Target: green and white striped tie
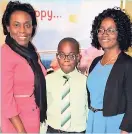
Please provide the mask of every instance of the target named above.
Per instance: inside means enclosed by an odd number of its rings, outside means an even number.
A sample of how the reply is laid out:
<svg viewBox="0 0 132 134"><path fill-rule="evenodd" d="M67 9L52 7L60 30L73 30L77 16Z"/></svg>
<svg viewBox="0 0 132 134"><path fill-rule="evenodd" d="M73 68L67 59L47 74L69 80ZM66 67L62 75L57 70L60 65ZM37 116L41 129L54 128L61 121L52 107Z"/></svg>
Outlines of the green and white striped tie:
<svg viewBox="0 0 132 134"><path fill-rule="evenodd" d="M69 80L69 76L63 76L63 77L65 80L65 82L63 86L62 93L61 109L61 128L62 130L66 130L70 127L71 123L71 118L70 103L70 89Z"/></svg>

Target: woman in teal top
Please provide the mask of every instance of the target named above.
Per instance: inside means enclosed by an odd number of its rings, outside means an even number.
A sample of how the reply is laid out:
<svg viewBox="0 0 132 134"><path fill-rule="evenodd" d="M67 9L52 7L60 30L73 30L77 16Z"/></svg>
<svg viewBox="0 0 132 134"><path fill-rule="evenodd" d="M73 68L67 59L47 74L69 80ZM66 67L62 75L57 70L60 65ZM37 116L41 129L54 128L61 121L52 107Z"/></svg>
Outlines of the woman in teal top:
<svg viewBox="0 0 132 134"><path fill-rule="evenodd" d="M103 66L99 61L92 72L89 75L87 82L88 87L90 94L91 102L91 106L98 109L102 109L103 107L103 99L105 87L108 77L113 66L112 64L106 65ZM102 111L94 112L90 110L89 113L88 117L87 130L86 132L89 133L118 133L120 132L119 127L124 114L121 114L116 116L108 117L104 117L102 113ZM96 85L95 83L96 80Z"/></svg>
<svg viewBox="0 0 132 134"><path fill-rule="evenodd" d="M124 53L132 44L132 29L130 20L128 16L119 8L114 8L105 10L97 16L96 16L92 26L91 36L92 40L92 44L95 48L100 49L100 48L104 50L104 55L95 59L92 63L89 70L90 74L88 76L87 83L87 87L90 93L90 101L89 112L88 116L86 133L116 133L127 134L132 131L132 58Z"/></svg>

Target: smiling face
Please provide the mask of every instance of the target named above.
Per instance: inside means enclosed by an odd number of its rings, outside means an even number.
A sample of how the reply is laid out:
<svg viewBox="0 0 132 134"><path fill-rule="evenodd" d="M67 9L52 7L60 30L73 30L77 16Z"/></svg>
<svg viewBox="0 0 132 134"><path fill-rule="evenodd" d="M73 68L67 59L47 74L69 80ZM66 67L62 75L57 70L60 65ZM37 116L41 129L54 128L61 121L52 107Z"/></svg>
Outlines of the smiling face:
<svg viewBox="0 0 132 134"><path fill-rule="evenodd" d="M11 37L20 45L27 47L29 42L31 38L32 32L32 20L31 16L27 13L23 11L16 11L12 13L10 17L10 19L9 26L7 26L8 32L9 32Z"/></svg>
<svg viewBox="0 0 132 134"><path fill-rule="evenodd" d="M113 19L111 18L105 18L102 22L98 31L98 40L101 46L104 50L115 48L118 48L119 46L118 42L117 41L118 31L117 33L116 25Z"/></svg>
<svg viewBox="0 0 132 134"><path fill-rule="evenodd" d="M79 50L77 50L77 47L72 43L68 41L63 42L59 47L58 50L57 58L59 65L63 72L67 74L68 73L72 72L75 68L77 64L80 59Z"/></svg>

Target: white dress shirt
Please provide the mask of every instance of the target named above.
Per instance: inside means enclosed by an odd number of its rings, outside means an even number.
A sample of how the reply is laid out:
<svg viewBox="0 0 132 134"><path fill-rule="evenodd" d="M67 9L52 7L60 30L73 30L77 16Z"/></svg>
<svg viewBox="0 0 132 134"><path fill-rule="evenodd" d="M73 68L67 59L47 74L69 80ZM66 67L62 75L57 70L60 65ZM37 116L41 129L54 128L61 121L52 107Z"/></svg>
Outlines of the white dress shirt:
<svg viewBox="0 0 132 134"><path fill-rule="evenodd" d="M71 118L71 125L67 132L80 132L85 130L86 128L86 121L88 113L88 102L86 84L86 76L80 73L75 69L74 71L68 74L66 74L70 76L69 82L70 84L70 100ZM60 69L46 76L47 98L48 107L47 112L47 124L53 128L62 130L61 127L61 96L62 98L61 91L65 80L62 76L67 75Z"/></svg>

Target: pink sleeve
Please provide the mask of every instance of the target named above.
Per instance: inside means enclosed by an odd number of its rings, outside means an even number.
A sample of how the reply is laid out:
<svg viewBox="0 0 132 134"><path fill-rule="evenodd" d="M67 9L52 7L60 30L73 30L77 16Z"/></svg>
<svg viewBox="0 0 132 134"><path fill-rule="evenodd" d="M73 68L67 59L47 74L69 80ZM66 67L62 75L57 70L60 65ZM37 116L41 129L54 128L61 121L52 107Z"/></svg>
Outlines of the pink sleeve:
<svg viewBox="0 0 132 134"><path fill-rule="evenodd" d="M2 109L3 113L6 118L11 118L19 114L20 110L19 112L18 107L16 103L15 99L13 95L14 79L14 70L15 66L12 62L11 60L12 57L9 56L7 52L3 50L2 53L2 77L1 75L2 79Z"/></svg>

